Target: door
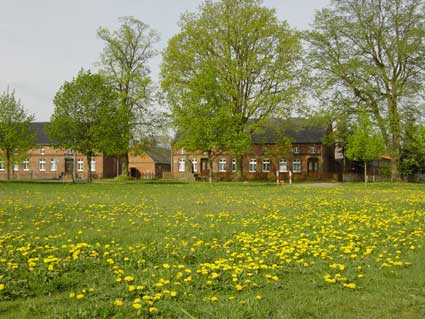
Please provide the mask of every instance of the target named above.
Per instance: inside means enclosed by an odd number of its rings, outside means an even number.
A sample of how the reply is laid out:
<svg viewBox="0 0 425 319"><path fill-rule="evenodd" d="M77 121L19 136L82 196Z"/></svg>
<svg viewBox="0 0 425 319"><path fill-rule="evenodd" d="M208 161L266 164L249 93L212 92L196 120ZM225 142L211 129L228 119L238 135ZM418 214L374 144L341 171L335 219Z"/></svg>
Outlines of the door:
<svg viewBox="0 0 425 319"><path fill-rule="evenodd" d="M309 158L308 161L308 174L310 175L317 176L319 172L319 159L317 158Z"/></svg>
<svg viewBox="0 0 425 319"><path fill-rule="evenodd" d="M65 158L65 175L67 175L72 176L74 168L74 160L71 158Z"/></svg>
<svg viewBox="0 0 425 319"><path fill-rule="evenodd" d="M208 174L208 159L206 158L202 158L200 164L201 164L200 175L207 176Z"/></svg>

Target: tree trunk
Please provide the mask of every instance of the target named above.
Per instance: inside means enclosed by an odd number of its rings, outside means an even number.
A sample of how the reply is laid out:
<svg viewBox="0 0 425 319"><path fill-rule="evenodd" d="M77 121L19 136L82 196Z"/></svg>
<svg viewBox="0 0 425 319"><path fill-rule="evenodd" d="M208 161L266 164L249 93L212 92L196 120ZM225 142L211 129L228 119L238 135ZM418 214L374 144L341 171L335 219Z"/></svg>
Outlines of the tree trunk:
<svg viewBox="0 0 425 319"><path fill-rule="evenodd" d="M121 156L122 171L121 174L123 176L129 176L129 158L128 153Z"/></svg>
<svg viewBox="0 0 425 319"><path fill-rule="evenodd" d="M366 186L368 182L367 169L367 161L364 161L364 180Z"/></svg>
<svg viewBox="0 0 425 319"><path fill-rule="evenodd" d="M210 184L212 183L213 179L213 169L212 160L211 151L208 151L208 180Z"/></svg>
<svg viewBox="0 0 425 319"><path fill-rule="evenodd" d="M394 182L400 181L400 171L401 141L401 137L400 116L397 105L397 101L393 93L396 88L394 83L392 83L392 91L388 91L388 109L389 123L391 134L391 144L389 147L391 154L391 181Z"/></svg>
<svg viewBox="0 0 425 319"><path fill-rule="evenodd" d="M7 178L8 182L10 179L10 167L11 169L10 161L11 153L10 155L10 150L6 150L6 162Z"/></svg>
<svg viewBox="0 0 425 319"><path fill-rule="evenodd" d="M236 175L237 173L236 180L239 180L237 181L243 180L243 155L239 155L237 161L237 170Z"/></svg>
<svg viewBox="0 0 425 319"><path fill-rule="evenodd" d="M91 165L91 157L92 159L91 153L88 153L87 156L87 180L90 184L92 182Z"/></svg>

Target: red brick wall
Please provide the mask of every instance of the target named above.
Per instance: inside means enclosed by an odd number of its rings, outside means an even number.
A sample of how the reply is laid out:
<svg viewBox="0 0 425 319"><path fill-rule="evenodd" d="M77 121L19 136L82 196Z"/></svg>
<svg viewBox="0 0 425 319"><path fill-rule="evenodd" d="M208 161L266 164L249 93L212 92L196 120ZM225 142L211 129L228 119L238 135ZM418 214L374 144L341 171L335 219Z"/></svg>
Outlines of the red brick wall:
<svg viewBox="0 0 425 319"><path fill-rule="evenodd" d="M29 159L29 169L24 171L22 160L18 165L18 171L11 171L11 179L59 179L65 171L65 155L64 157L65 150L61 148L54 148L50 146L43 146L41 145L29 151L27 158ZM75 168L76 176L79 179L87 179L87 160L85 155L77 154L72 158L75 158L74 164ZM95 156L96 162L96 171L91 173L93 176L99 178L103 177L103 155ZM77 171L77 160L82 158L84 167L83 166L84 171ZM40 170L40 161L43 157L46 161L45 166L45 170ZM7 173L5 170L0 172L0 179L7 179ZM51 159L56 160L57 166L55 171L52 170Z"/></svg>
<svg viewBox="0 0 425 319"><path fill-rule="evenodd" d="M276 172L279 168L279 162L283 159L287 160L287 169L293 171L293 161L297 159L301 161L301 172L297 173L293 173L294 180L328 178L332 177L331 164L332 160L325 151L326 147L321 144L293 144L292 147L298 147L299 153L293 153L292 149L285 153L280 153L275 145L252 145L251 147L243 157L243 170L245 179L276 179ZM232 159L235 158L227 154L223 154L214 156L213 163L213 174L216 179L221 179L226 180L234 178L236 175L232 170ZM181 152L181 149L173 150L173 158L172 173L174 177L179 176L178 166L180 158L189 159L196 159L198 163L198 171L193 173L200 173L201 158L207 158L207 154ZM319 165L319 170L316 174L308 171L308 158L317 158ZM257 159L257 168L256 172L249 172L249 167L250 159ZM226 172L219 172L219 163L220 159L226 159ZM270 167L269 172L263 172L263 159L270 159ZM315 147L315 152L311 153L311 147ZM238 162L240 158L236 158Z"/></svg>

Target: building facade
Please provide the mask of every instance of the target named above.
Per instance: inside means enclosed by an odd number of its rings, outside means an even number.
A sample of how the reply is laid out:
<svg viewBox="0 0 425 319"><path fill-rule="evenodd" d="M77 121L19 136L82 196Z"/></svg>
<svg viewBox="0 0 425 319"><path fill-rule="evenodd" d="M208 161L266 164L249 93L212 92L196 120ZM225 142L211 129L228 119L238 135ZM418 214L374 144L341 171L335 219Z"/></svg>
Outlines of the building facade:
<svg viewBox="0 0 425 319"><path fill-rule="evenodd" d="M112 178L122 173L118 160L114 157L109 157L99 154L91 158L89 163L85 155L61 148L54 148L51 144L44 130L49 123L43 122L32 122L31 127L35 132L35 147L29 151L27 155L22 161L12 164L11 179L24 180L28 180L37 179L41 180L58 179L68 179L87 180L89 167L93 178ZM170 171L171 167L170 151L156 147L148 150L145 154L137 155L129 155L129 168L133 178L158 178L162 177L163 172ZM0 159L0 179L7 179L6 162Z"/></svg>
<svg viewBox="0 0 425 319"><path fill-rule="evenodd" d="M328 131L326 127L301 126L296 128L292 127L282 130L273 128L274 123L271 127L262 128L251 136L252 143L249 149L242 157L236 157L224 152L218 152L213 155L212 162L213 177L217 180L231 180L236 178L240 159L243 163L243 178L250 180L263 180L288 179L291 171L292 180L308 180L335 179L335 167L334 148L324 143ZM183 148L173 147L173 157L172 174L176 177L186 175L190 168L196 177L201 178L208 176L208 159L206 153L194 152L186 152ZM288 139L289 143L282 145L282 137ZM191 163L188 167L187 162Z"/></svg>

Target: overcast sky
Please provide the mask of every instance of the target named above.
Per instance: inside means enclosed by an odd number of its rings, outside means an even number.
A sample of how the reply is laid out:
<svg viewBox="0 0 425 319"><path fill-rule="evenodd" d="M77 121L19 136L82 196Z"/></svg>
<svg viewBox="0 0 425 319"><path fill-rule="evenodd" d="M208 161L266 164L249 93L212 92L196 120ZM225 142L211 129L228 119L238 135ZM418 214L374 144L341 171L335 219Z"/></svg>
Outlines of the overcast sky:
<svg viewBox="0 0 425 319"><path fill-rule="evenodd" d="M177 22L184 11L196 11L202 1L197 0L31 0L0 0L0 92L9 87L15 90L25 107L39 121L48 121L53 111L53 96L64 81L71 80L82 67L93 69L103 47L103 43L95 35L99 26L106 26L112 29L118 27L118 17L131 15L145 22L160 33L161 40L157 47L160 51L166 46L168 39L178 32ZM276 8L279 18L287 20L290 25L298 29L308 28L313 19L315 11L327 6L330 0L264 0L266 6ZM152 78L157 81L161 56L151 61Z"/></svg>

